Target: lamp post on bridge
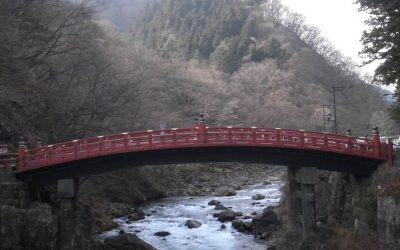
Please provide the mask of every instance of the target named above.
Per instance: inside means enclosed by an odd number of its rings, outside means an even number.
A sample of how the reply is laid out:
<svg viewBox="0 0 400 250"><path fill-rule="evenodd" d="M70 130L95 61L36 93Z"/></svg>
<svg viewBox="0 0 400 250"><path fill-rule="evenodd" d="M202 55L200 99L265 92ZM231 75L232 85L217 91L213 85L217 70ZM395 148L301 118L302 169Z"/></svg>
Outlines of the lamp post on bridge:
<svg viewBox="0 0 400 250"><path fill-rule="evenodd" d="M198 133L198 139L200 143L205 143L206 141L206 127L204 115L205 114L201 113L199 114L199 118L195 118L194 121L196 129L197 127Z"/></svg>
<svg viewBox="0 0 400 250"><path fill-rule="evenodd" d="M331 114L330 112L326 113L325 114L325 109L330 107L332 105L328 104L324 104L322 105L323 109L323 132L326 132L326 122L330 123L332 120Z"/></svg>
<svg viewBox="0 0 400 250"><path fill-rule="evenodd" d="M344 92L345 89L351 88L354 86L345 85L347 86L332 86L333 94L333 99L334 117L334 126L335 134L337 134L337 120L336 103L336 92Z"/></svg>

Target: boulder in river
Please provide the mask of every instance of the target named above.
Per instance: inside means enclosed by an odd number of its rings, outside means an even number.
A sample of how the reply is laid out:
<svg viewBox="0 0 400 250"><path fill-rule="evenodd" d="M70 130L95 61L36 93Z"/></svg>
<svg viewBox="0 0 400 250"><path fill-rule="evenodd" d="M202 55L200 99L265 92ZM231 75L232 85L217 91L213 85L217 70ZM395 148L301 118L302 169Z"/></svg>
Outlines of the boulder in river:
<svg viewBox="0 0 400 250"><path fill-rule="evenodd" d="M252 222L244 222L241 220L236 219L232 221L232 227L236 229L237 231L242 232L252 232L253 228L252 226Z"/></svg>
<svg viewBox="0 0 400 250"><path fill-rule="evenodd" d="M232 227L239 231L241 230L243 222L244 221L236 219L232 221Z"/></svg>
<svg viewBox="0 0 400 250"><path fill-rule="evenodd" d="M158 231L160 232L156 232L154 235L161 237L164 237L170 235L170 233L166 231Z"/></svg>
<svg viewBox="0 0 400 250"><path fill-rule="evenodd" d="M231 188L221 187L223 188L218 188L215 193L218 196L234 196L238 193L236 191Z"/></svg>
<svg viewBox="0 0 400 250"><path fill-rule="evenodd" d="M208 202L208 205L213 206L219 205L222 203L220 201L216 200L212 200Z"/></svg>
<svg viewBox="0 0 400 250"><path fill-rule="evenodd" d="M250 221L244 221L243 223L243 227L246 231L251 232L253 231L253 223Z"/></svg>
<svg viewBox="0 0 400 250"><path fill-rule="evenodd" d="M263 183L265 185L269 185L273 183L269 180L264 180Z"/></svg>
<svg viewBox="0 0 400 250"><path fill-rule="evenodd" d="M150 245L139 238L134 234L121 234L115 237L107 238L102 245L102 249L107 250L155 250L155 248Z"/></svg>
<svg viewBox="0 0 400 250"><path fill-rule="evenodd" d="M194 228L198 228L201 227L202 223L198 221L194 220L187 220L185 224L185 226L186 226L190 229Z"/></svg>
<svg viewBox="0 0 400 250"><path fill-rule="evenodd" d="M255 200L260 200L265 199L265 196L260 194L255 194L257 195L252 196L252 199Z"/></svg>
<svg viewBox="0 0 400 250"><path fill-rule="evenodd" d="M214 209L217 210L224 210L228 209L224 206L220 204L216 205Z"/></svg>
<svg viewBox="0 0 400 250"><path fill-rule="evenodd" d="M265 209L264 209L262 214L254 217L252 220L254 232L261 235L262 234L266 232L270 232L275 231L277 227L280 223L279 219L277 215L273 210L275 208L272 206L270 206Z"/></svg>
<svg viewBox="0 0 400 250"><path fill-rule="evenodd" d="M131 214L127 215L127 219L131 221L135 221L140 220L145 218L145 216L144 212L138 209L135 209L133 213L129 213Z"/></svg>
<svg viewBox="0 0 400 250"><path fill-rule="evenodd" d="M218 221L222 222L231 221L235 219L236 218L236 214L233 210L229 209L225 209L227 210L224 210L218 214Z"/></svg>

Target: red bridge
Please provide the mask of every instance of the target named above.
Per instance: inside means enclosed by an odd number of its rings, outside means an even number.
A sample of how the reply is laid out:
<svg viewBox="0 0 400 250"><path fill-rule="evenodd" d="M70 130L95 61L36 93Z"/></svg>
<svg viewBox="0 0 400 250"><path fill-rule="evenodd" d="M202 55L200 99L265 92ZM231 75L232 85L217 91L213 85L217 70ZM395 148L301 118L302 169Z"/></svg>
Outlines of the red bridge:
<svg viewBox="0 0 400 250"><path fill-rule="evenodd" d="M393 145L389 142L381 142L377 130L371 139L325 133L283 129L259 128L254 127L248 128L237 127L207 128L204 122L200 122L196 127L180 129L152 130L133 132L82 139L27 150L25 146L21 145L18 150L18 159L16 169L17 176L33 178L40 176L44 178L64 178L68 176L81 176L139 165L202 162L228 162L233 161L278 164L290 166L311 166L329 170L348 172L365 172L385 161L393 162Z"/></svg>
<svg viewBox="0 0 400 250"><path fill-rule="evenodd" d="M296 130L261 128L236 128L232 127L218 128L208 128L202 119L194 128L133 132L83 139L27 150L23 144L19 146L16 170L16 176L26 181L41 185L57 182L60 201L59 238L61 249L72 249L75 243L75 203L79 185L79 177L118 170L124 168L147 165L186 163L217 162L249 162L282 165L288 166L288 223L290 232L303 232L303 238L309 237L316 228L315 191L315 177L318 169L355 173L359 179L369 176L382 162L393 162L393 146L390 141L382 143L377 129L371 139L353 137L349 135L342 135Z"/></svg>

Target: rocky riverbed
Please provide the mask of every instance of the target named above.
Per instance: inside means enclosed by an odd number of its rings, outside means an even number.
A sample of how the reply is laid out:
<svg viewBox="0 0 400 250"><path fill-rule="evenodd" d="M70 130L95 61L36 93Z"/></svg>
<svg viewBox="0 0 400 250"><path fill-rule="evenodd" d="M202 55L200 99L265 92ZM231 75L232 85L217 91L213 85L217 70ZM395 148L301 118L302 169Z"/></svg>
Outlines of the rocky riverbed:
<svg viewBox="0 0 400 250"><path fill-rule="evenodd" d="M276 205L281 197L281 189L285 168L260 165L240 165L236 164L230 165L221 164L212 166L191 166L168 173L167 179L176 185L166 186L165 191L169 196L164 199L146 203L132 213L114 220L118 227L101 235L102 239L108 238L105 243L116 237L121 237L121 233L138 236L159 249L221 249L222 245L226 249L265 249L265 241L260 239L269 237L279 222L277 216L269 206ZM276 224L268 228L260 228L262 220L268 220L268 224ZM136 212L143 208L143 214ZM174 180L171 175L179 178ZM123 236L124 240L130 236ZM136 242L136 238L129 240Z"/></svg>
<svg viewBox="0 0 400 250"><path fill-rule="evenodd" d="M145 219L133 221L128 215L115 220L120 227L104 233L99 236L104 239L124 233L134 234L158 249L259 249L265 249L265 243L262 239L272 234L279 225L279 220L272 207L280 201L282 181L274 181L270 183L243 186L242 190L237 190L235 195L227 196L215 196L209 195L193 197L184 196L167 198L147 204L142 208L145 214ZM265 198L260 198L261 194Z"/></svg>

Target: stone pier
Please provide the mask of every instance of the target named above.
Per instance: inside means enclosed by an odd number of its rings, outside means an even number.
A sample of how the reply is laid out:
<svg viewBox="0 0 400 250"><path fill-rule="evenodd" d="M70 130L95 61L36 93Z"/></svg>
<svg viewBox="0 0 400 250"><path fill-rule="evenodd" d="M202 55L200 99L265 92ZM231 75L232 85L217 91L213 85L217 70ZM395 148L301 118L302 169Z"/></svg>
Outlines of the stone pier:
<svg viewBox="0 0 400 250"><path fill-rule="evenodd" d="M317 181L317 169L308 167L298 168L292 167L288 167L289 195L289 210L288 221L289 231L293 232L302 233L304 238L308 238L314 235L316 227L315 193L315 185Z"/></svg>
<svg viewBox="0 0 400 250"><path fill-rule="evenodd" d="M71 250L75 249L76 244L75 243L76 219L76 198L78 187L78 178L72 179L64 179L58 180L58 193L60 200L59 226L59 250Z"/></svg>

